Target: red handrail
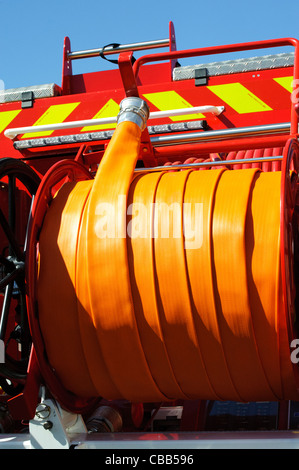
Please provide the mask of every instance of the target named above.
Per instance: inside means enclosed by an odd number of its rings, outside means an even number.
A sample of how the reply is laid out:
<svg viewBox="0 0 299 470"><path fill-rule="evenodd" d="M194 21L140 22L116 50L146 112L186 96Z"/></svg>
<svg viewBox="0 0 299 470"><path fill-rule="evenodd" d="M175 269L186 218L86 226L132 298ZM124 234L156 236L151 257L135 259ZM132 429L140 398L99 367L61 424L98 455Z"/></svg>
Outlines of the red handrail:
<svg viewBox="0 0 299 470"><path fill-rule="evenodd" d="M295 84L299 85L297 81L299 78L299 56L298 49L299 41L294 38L282 38L278 39L274 39L244 43L216 46L186 50L163 52L164 53L149 54L141 57L136 60L133 66L134 75L136 81L137 79L140 67L146 63L153 62L186 58L234 52L249 50L270 48L286 46L294 46L295 50L294 58L293 83L293 91L295 88ZM291 104L291 125L290 134L298 134L298 117L295 106L298 102L292 99Z"/></svg>

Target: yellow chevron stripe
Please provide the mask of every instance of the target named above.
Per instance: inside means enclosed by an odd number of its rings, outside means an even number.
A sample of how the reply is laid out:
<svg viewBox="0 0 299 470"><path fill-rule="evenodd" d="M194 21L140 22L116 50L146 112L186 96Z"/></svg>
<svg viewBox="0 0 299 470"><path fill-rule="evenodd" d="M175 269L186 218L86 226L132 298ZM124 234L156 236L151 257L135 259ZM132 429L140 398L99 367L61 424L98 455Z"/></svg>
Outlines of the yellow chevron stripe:
<svg viewBox="0 0 299 470"><path fill-rule="evenodd" d="M148 93L143 95L145 98L161 111L180 109L188 108L193 106L176 92L177 91L172 90L168 91L153 93ZM195 114L169 117L173 121L180 121L188 119L188 120L197 119L205 117L202 113L197 113Z"/></svg>
<svg viewBox="0 0 299 470"><path fill-rule="evenodd" d="M272 79L274 80L280 85L284 88L291 93L292 93L293 89L292 84L293 80L293 76L289 76L285 77L279 77Z"/></svg>
<svg viewBox="0 0 299 470"><path fill-rule="evenodd" d="M45 112L33 125L34 126L52 124L58 123L62 123L81 102L76 102L74 103L70 103L54 105L51 105ZM24 134L21 138L27 138L36 137L47 136L51 135L54 131L50 130L51 131L40 131L40 132Z"/></svg>
<svg viewBox="0 0 299 470"><path fill-rule="evenodd" d="M109 99L109 100L96 114L92 119L97 119L111 117L117 116L117 115L119 111L119 106L113 99ZM87 126L81 129L81 132L94 131L104 129L111 129L116 127L116 124L105 124L103 125Z"/></svg>
<svg viewBox="0 0 299 470"><path fill-rule="evenodd" d="M250 113L255 112L259 112L272 110L272 108L270 107L240 83L236 82L237 83L224 84L220 85L206 86L211 91L218 97L240 114Z"/></svg>
<svg viewBox="0 0 299 470"><path fill-rule="evenodd" d="M7 127L20 112L22 110L12 110L10 111L4 111L0 112L0 133Z"/></svg>

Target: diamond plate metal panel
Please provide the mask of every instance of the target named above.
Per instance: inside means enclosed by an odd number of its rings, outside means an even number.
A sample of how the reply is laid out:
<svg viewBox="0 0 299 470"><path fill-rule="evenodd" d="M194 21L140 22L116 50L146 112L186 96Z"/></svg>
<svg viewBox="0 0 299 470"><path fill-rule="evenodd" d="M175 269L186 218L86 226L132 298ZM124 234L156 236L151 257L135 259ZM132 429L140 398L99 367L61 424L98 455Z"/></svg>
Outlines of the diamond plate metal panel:
<svg viewBox="0 0 299 470"><path fill-rule="evenodd" d="M294 53L280 53L282 54L269 55L258 57L246 58L217 62L213 62L205 64L201 64L190 66L184 66L175 68L173 72L173 79L176 81L191 79L195 79L195 69L206 68L209 76L217 76L237 73L285 67L289 67L293 65L294 59Z"/></svg>
<svg viewBox="0 0 299 470"><path fill-rule="evenodd" d="M4 90L0 90L0 103L6 103L11 102L22 101L23 93L28 92L33 92L33 98L35 99L46 98L61 95L60 87L53 83L51 84L47 84L28 87L23 87L15 88Z"/></svg>

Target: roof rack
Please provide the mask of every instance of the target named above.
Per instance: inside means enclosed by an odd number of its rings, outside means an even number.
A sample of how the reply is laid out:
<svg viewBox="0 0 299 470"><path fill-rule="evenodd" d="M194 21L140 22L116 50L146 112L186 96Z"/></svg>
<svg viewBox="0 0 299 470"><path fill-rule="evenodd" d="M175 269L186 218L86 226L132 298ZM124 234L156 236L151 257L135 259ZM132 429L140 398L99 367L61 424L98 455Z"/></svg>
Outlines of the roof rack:
<svg viewBox="0 0 299 470"><path fill-rule="evenodd" d="M169 25L169 37L164 39L147 41L129 44L109 44L103 47L87 50L71 51L71 45L69 37L65 37L64 41L63 54L62 81L62 94L69 94L71 89L72 63L73 60L96 57L100 57L105 58L110 55L115 54L121 54L126 52L130 52L132 53L136 51L154 49L168 47L169 51L176 51L176 43L174 25L170 20ZM170 60L171 74L176 64L176 60Z"/></svg>

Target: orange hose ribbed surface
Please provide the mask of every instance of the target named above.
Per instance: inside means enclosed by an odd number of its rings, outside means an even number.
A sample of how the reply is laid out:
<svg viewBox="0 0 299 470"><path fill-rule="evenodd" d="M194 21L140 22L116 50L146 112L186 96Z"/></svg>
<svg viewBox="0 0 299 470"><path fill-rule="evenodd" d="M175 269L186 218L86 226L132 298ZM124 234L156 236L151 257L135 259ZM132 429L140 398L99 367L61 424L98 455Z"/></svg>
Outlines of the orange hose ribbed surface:
<svg viewBox="0 0 299 470"><path fill-rule="evenodd" d="M281 171L265 173L256 168L229 171L222 168L208 171L166 171L133 176L138 155L141 132L135 123L123 122L118 125L93 181L65 184L55 197L45 219L39 242L38 308L40 325L49 361L66 388L75 394L85 397L101 396L107 399L123 398L134 402L163 401L170 399L211 399L249 401L291 399L297 398L289 355L286 318L282 317L280 266L280 201Z"/></svg>

